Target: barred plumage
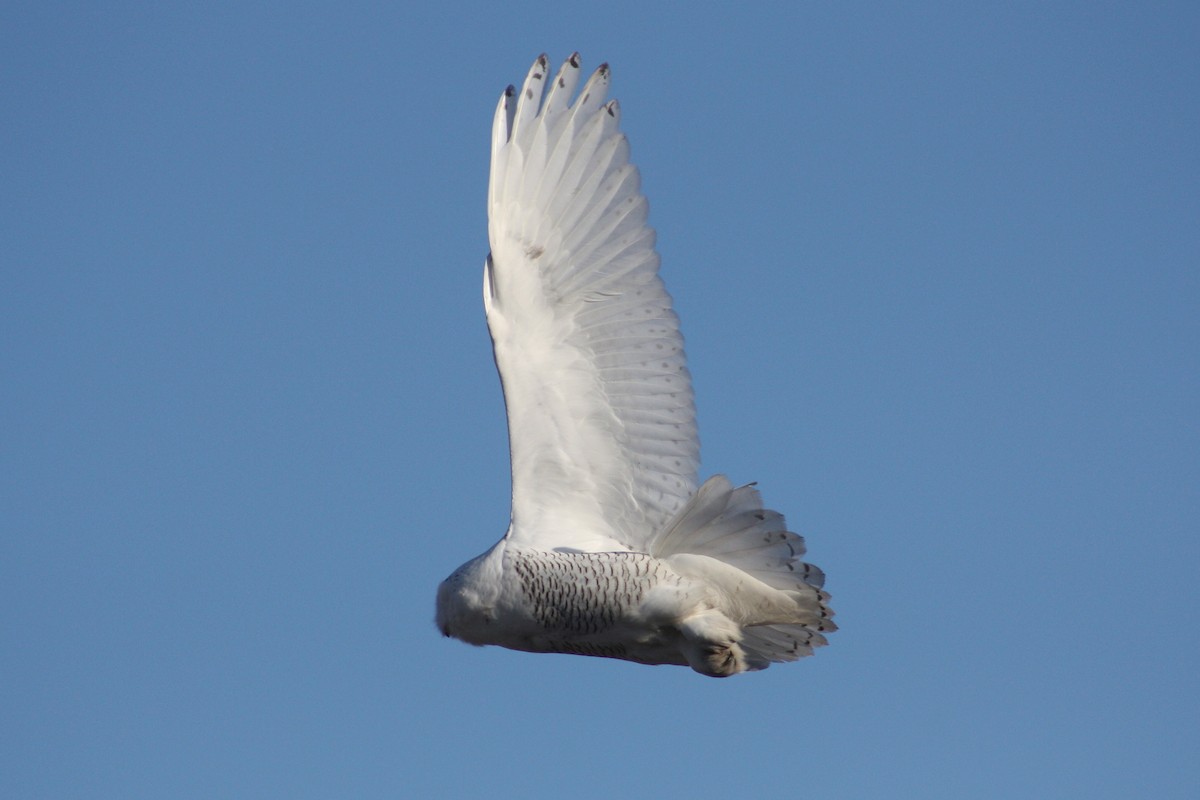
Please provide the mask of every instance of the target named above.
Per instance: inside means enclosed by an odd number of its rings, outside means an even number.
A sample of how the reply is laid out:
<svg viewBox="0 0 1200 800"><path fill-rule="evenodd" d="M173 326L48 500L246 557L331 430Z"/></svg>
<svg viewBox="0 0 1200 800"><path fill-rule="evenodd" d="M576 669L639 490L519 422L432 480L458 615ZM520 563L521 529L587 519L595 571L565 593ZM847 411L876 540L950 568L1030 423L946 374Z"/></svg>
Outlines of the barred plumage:
<svg viewBox="0 0 1200 800"><path fill-rule="evenodd" d="M666 568L664 563L646 554L629 552L575 553L515 551L508 564L518 576L521 588L533 616L548 634L586 635L606 632L616 626L622 617L638 607L649 590L664 583L679 584L680 577Z"/></svg>

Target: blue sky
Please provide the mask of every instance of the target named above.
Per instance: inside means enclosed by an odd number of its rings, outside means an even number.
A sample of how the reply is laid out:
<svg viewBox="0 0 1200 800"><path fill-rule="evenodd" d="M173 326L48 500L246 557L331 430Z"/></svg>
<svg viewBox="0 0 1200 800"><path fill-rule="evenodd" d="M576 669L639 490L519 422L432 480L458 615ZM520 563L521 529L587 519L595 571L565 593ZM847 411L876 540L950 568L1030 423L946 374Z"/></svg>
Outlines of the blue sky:
<svg viewBox="0 0 1200 800"><path fill-rule="evenodd" d="M810 796L835 798L1194 797L1200 792L1197 565L1200 561L1200 14L1191 3L757 4L750 8L680 4L61 3L8 3L0 27L0 530L0 795L13 798ZM496 98L544 50L557 63L575 49L589 69L608 60L688 346L704 446L702 471L752 481L809 541L811 560L825 569L842 629L815 658L722 682L673 668L472 648L440 637L431 623L436 583L503 534L508 512L507 434L480 301L488 134Z"/></svg>

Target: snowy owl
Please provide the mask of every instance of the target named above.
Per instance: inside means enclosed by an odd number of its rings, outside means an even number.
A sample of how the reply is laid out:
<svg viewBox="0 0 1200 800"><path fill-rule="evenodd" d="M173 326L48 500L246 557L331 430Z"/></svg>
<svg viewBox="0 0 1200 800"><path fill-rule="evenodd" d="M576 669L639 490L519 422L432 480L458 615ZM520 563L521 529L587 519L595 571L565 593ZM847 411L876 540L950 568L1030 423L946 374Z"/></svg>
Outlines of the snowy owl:
<svg viewBox="0 0 1200 800"><path fill-rule="evenodd" d="M494 547L457 569L438 587L436 621L443 634L476 645L497 645L521 651L601 656L654 665L684 665L706 676L724 677L809 655L835 627L820 569L802 562L803 539L787 530L782 514L764 508L753 486L735 487L720 474L697 486L699 452L693 398L677 317L659 275L655 238L614 100L605 102L611 71L601 64L572 103L581 63L576 52L548 85L548 58L538 57L519 92L508 86L494 116L488 201L490 252L484 264L483 299L507 411L512 477L512 505L509 529Z"/></svg>

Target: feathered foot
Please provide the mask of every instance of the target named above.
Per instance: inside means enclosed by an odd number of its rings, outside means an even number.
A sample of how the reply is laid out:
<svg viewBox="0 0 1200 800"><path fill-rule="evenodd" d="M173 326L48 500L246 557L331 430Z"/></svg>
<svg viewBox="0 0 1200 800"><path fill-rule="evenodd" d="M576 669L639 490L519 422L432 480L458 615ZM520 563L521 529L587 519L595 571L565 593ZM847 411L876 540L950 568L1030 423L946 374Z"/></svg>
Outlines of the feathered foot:
<svg viewBox="0 0 1200 800"><path fill-rule="evenodd" d="M701 674L712 677L727 677L746 671L748 667L744 652L737 642L742 638L739 626L719 611L711 609L687 618L681 622L680 629L684 636L683 652L691 668Z"/></svg>

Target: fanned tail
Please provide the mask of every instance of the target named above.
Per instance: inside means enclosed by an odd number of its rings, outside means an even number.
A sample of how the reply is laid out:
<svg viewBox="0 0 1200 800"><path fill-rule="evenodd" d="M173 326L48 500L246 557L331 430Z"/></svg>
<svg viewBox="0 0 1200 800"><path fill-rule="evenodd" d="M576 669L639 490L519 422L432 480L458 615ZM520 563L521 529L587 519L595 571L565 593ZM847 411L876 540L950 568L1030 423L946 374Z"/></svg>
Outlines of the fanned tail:
<svg viewBox="0 0 1200 800"><path fill-rule="evenodd" d="M837 629L828 605L829 595L822 590L824 575L820 569L799 559L805 552L803 537L787 530L783 514L764 508L759 493L751 484L735 488L726 477L719 475L709 478L661 531L650 540L650 555L677 563L683 562L725 585L732 579L742 582L735 594L754 598L753 602L732 610L742 628L741 644L750 669L764 669L770 662L792 661L812 653L813 648L828 643L823 634ZM731 574L728 569L692 558L701 555L739 571ZM750 592L739 574L751 577L760 585Z"/></svg>

